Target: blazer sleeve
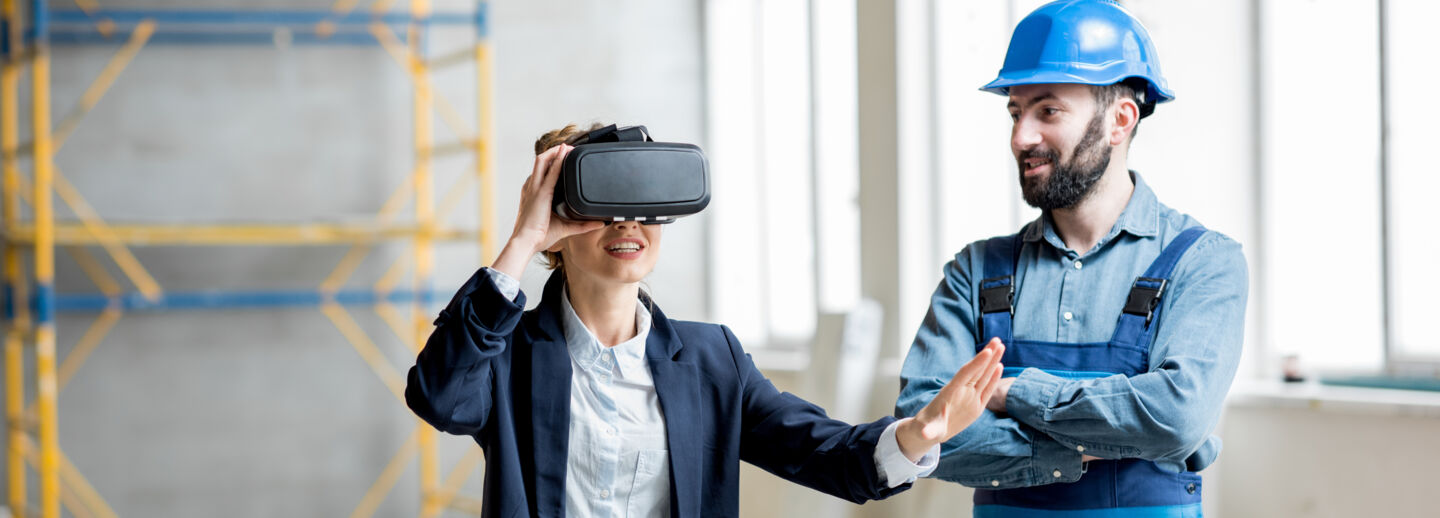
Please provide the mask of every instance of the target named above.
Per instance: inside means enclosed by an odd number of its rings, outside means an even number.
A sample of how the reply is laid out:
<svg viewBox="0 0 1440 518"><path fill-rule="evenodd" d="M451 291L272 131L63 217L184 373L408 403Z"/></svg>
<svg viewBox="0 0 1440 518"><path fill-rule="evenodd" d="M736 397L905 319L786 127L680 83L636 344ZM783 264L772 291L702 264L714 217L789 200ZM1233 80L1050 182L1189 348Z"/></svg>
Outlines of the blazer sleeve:
<svg viewBox="0 0 1440 518"><path fill-rule="evenodd" d="M421 418L439 430L456 435L474 435L485 426L493 405L495 360L507 350L523 312L526 297L521 292L512 300L504 296L488 272L481 268L462 286L434 322L435 328L416 360L416 365L409 370L405 398L408 406Z"/></svg>
<svg viewBox="0 0 1440 518"><path fill-rule="evenodd" d="M792 394L779 392L770 381L761 374L728 327L721 326L736 367L742 395L742 412L740 458L789 481L856 503L881 499L909 488L909 483L888 489L879 477L874 456L875 446L883 431L895 418L885 417L873 422L853 426L828 417L823 409Z"/></svg>

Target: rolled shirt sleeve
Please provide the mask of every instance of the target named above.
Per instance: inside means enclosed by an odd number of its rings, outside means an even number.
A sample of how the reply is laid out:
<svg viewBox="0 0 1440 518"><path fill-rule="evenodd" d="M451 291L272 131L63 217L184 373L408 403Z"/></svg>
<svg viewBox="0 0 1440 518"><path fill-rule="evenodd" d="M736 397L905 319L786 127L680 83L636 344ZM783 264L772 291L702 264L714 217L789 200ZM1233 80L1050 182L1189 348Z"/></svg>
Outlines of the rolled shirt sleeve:
<svg viewBox="0 0 1440 518"><path fill-rule="evenodd" d="M974 423L942 445L941 457L937 467L929 476L973 487L1008 489L1079 480L1082 473L1082 455L1072 448L1016 420L985 411ZM900 395L896 407L896 417L911 417L932 400L959 367L972 358L975 352L975 310L970 297L971 287L972 249L967 247L945 266L943 279L933 294L929 311L902 366Z"/></svg>
<svg viewBox="0 0 1440 518"><path fill-rule="evenodd" d="M520 281L502 272L488 267L481 268L495 285L500 294L506 298L513 301L520 291Z"/></svg>

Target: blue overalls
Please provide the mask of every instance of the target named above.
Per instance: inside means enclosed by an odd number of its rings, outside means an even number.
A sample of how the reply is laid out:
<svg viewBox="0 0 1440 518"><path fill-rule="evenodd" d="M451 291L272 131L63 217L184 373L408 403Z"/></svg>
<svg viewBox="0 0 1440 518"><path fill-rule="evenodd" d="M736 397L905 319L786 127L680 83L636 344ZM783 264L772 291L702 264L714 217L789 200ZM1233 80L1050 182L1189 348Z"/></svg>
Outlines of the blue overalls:
<svg viewBox="0 0 1440 518"><path fill-rule="evenodd" d="M1062 343L1015 340L1013 334L1013 303L1017 288L1014 275L1022 243L1020 235L992 238L986 247L985 278L980 282L981 340L976 340L976 353L994 336L1007 345L1003 360L1006 377L1016 376L1026 367L1037 368L1056 376L1077 379L1092 379L1116 375L1135 376L1148 371L1152 325L1158 316L1160 300L1175 264L1206 229L1192 226L1176 237L1134 283L1109 343ZM1075 482L1002 490L977 489L974 494L975 518L1197 518L1201 516L1201 476L1192 472L1171 473L1148 460L1133 459L1089 461L1081 478Z"/></svg>

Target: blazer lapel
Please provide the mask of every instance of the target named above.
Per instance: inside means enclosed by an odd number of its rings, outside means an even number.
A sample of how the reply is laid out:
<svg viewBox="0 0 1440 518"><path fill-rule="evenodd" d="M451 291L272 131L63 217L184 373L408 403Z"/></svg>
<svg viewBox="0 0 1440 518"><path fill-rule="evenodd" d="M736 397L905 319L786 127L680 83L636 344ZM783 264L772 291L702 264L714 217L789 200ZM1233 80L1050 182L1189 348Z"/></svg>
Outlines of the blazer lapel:
<svg viewBox="0 0 1440 518"><path fill-rule="evenodd" d="M681 353L683 345L667 319L647 298L652 314L653 327L647 340L646 353L659 401L666 423L671 479L671 515L676 518L699 516L702 443L700 439L702 432L698 365Z"/></svg>
<svg viewBox="0 0 1440 518"><path fill-rule="evenodd" d="M569 353L563 337L562 321L559 317L564 276L555 272L546 283L541 304L537 308L535 325L530 345L531 363L530 381L533 452L535 465L535 510L538 516L563 517L566 474L568 455L569 412L572 369Z"/></svg>

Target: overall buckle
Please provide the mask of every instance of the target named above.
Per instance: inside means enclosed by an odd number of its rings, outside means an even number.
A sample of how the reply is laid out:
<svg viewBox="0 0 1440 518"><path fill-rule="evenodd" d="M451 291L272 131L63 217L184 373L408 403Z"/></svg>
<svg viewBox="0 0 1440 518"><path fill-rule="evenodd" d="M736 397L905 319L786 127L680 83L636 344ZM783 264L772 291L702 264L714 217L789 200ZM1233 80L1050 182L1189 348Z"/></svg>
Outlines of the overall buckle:
<svg viewBox="0 0 1440 518"><path fill-rule="evenodd" d="M1147 327L1151 322L1155 310L1166 288L1167 280L1159 278L1137 277L1133 284L1124 307L1123 312L1128 314L1145 317Z"/></svg>
<svg viewBox="0 0 1440 518"><path fill-rule="evenodd" d="M981 288L979 302L981 313L985 314L1006 311L1013 316L1014 312L1013 304L1015 289L1013 275L983 279L980 284ZM989 284L1003 282L1003 284L985 287Z"/></svg>

